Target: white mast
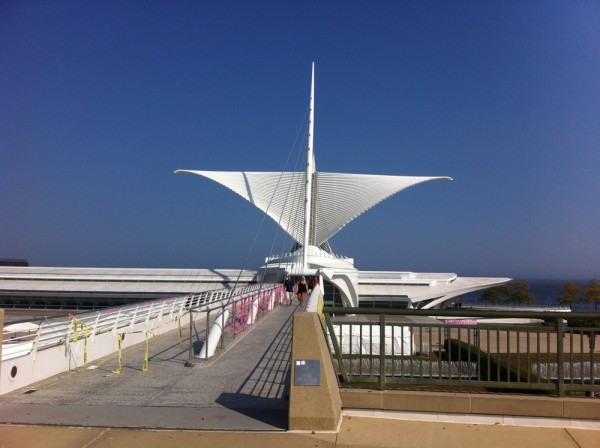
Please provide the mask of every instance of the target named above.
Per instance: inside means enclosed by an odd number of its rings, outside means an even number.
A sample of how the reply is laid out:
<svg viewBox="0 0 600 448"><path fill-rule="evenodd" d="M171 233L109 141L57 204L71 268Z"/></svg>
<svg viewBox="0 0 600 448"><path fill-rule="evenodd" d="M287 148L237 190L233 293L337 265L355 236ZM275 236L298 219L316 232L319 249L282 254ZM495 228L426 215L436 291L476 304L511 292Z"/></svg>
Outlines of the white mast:
<svg viewBox="0 0 600 448"><path fill-rule="evenodd" d="M311 91L310 98L309 127L308 138L307 159L306 166L306 182L304 227L303 250L303 257L302 261L303 273L306 272L308 265L307 254L310 241L309 242L312 207L312 181L315 170L314 164L313 149L314 123L314 61L312 67Z"/></svg>

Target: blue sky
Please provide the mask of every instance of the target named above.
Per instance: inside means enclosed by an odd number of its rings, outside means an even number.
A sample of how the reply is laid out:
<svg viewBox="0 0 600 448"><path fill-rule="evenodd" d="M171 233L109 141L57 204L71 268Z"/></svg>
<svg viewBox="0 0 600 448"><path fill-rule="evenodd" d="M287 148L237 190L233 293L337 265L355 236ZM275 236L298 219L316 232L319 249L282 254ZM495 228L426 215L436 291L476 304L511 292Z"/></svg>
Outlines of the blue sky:
<svg viewBox="0 0 600 448"><path fill-rule="evenodd" d="M199 177L173 175L174 169L273 171L293 168L286 164L308 108L311 62L316 63L315 150L320 171L377 174L451 176L454 182L432 182L403 191L351 223L331 240L335 251L355 258L357 267L366 270L405 270L523 278L587 279L600 276L600 5L591 1L380 1L102 1L2 1L0 10L0 258L25 258L37 266L209 268L254 268L269 254L289 246L251 205L218 185Z"/></svg>

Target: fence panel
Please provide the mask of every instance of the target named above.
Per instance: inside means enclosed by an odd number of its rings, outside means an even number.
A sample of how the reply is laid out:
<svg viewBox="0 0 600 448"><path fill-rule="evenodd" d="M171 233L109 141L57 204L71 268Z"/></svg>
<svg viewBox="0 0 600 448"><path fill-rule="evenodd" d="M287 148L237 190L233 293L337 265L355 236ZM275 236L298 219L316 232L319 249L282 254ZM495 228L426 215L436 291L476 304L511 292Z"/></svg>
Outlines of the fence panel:
<svg viewBox="0 0 600 448"><path fill-rule="evenodd" d="M382 389L420 386L445 387L454 389L518 391L522 393L549 393L561 396L568 394L591 394L600 392L600 354L595 342L600 329L588 327L567 327L565 319L579 319L600 320L600 313L576 313L529 311L411 310L324 308L325 333L342 386L355 387L360 386ZM509 323L516 320L523 323Z"/></svg>

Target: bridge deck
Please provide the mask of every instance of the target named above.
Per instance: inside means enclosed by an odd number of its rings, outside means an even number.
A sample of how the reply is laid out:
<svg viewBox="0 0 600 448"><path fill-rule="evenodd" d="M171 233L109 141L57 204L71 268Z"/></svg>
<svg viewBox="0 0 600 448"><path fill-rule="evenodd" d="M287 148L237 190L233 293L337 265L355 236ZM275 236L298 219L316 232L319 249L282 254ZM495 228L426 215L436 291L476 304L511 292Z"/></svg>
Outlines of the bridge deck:
<svg viewBox="0 0 600 448"><path fill-rule="evenodd" d="M195 367L185 367L188 357L189 327L183 329L183 349L180 348L178 330L149 340L149 370L145 374L142 370L146 350L145 343L123 350L121 375L104 376L118 369L117 353L82 368L37 383L28 388L0 396L0 423L68 425L79 426L238 430L283 430L287 428L289 373L291 350L292 316L297 307L279 307L234 339L227 338L225 348L218 350L214 357L207 361L194 358ZM197 349L198 340L204 340L205 324L196 323L192 340Z"/></svg>

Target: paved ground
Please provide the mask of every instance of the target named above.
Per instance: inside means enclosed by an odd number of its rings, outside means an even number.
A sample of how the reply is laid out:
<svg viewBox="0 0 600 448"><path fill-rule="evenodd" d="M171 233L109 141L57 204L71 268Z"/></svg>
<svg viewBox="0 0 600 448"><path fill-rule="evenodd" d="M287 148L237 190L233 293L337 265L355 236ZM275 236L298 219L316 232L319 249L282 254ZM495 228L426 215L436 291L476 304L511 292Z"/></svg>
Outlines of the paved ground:
<svg viewBox="0 0 600 448"><path fill-rule="evenodd" d="M217 351L216 355L208 361L193 358L195 367L187 367L189 338L185 338L182 350L178 330L149 341L149 370L145 374L142 369L146 349L144 344L123 350L121 375L104 376L118 369L117 354L102 359L90 366L56 376L31 386L0 397L0 423L150 428L244 430L283 430L287 428L288 390L291 343L292 316L297 307L280 307L234 339L228 336L225 349ZM204 337L205 325L200 323L195 326L192 338L196 352ZM189 335L189 328L184 328L183 336Z"/></svg>
<svg viewBox="0 0 600 448"><path fill-rule="evenodd" d="M141 430L136 429L54 427L48 426L0 426L0 448L112 448L116 447L139 448L182 447L190 446L214 448L240 446L247 448L281 447L292 448L358 448L362 447L403 448L428 448L432 447L455 448L517 448L532 447L555 448L598 448L600 444L600 431L577 429L522 427L506 426L402 421L387 419L344 417L339 433L249 432Z"/></svg>

